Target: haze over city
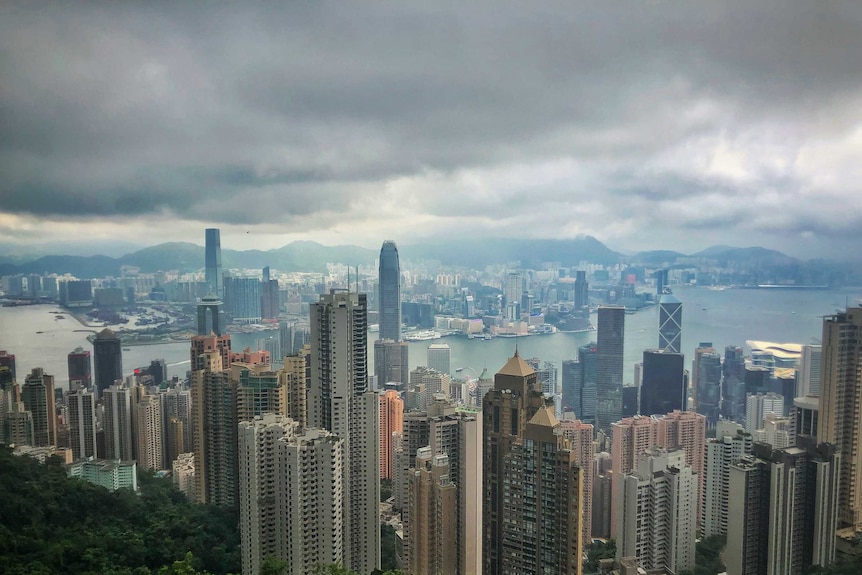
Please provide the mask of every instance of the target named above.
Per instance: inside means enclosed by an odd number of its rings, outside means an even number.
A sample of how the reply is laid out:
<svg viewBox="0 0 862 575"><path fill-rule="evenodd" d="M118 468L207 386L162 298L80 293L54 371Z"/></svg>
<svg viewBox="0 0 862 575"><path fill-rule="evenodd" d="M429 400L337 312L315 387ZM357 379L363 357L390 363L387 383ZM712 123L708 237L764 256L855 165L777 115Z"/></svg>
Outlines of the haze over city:
<svg viewBox="0 0 862 575"><path fill-rule="evenodd" d="M860 90L862 79L862 8L857 4L756 3L696 5L662 2L611 5L544 3L539 7L497 2L425 6L418 3L247 5L42 4L6 3L0 8L0 174L0 244L16 247L71 238L148 245L167 239L200 242L201 227L220 226L224 244L235 249L272 249L297 239L372 247L391 237L403 245L467 234L476 237L569 238L588 233L620 252L668 248L690 253L714 244L759 245L800 257L842 257L860 241Z"/></svg>

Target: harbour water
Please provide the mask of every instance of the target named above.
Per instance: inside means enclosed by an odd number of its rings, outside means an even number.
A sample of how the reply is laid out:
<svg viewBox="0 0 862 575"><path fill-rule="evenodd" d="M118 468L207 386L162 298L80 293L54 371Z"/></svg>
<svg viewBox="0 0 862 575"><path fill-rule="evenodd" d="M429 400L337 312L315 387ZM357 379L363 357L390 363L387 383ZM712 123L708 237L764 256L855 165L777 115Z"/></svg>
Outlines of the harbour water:
<svg viewBox="0 0 862 575"><path fill-rule="evenodd" d="M759 340L801 343L817 342L821 336L822 316L831 314L847 305L858 305L862 296L862 288L845 288L836 290L732 289L720 290L692 287L678 287L673 294L683 302L683 351L688 365L699 342L710 342L719 350L730 344L744 345L746 340ZM92 351L92 346L85 337L95 329L83 326L69 314L58 320L51 312L60 309L52 305L0 308L0 348L15 354L19 380L34 367L39 366L55 376L57 386L67 386L67 354L79 346ZM491 375L502 366L517 346L521 356L555 362L559 368L562 360L576 358L578 347L595 340L595 332L537 335L519 338L471 339L459 336L408 343L411 368L426 364L427 348L431 343L444 342L451 347L451 369L463 368L467 374L480 373L486 366ZM654 348L658 345L658 308L652 307L626 316L625 343L625 382L633 379L633 365L641 359L643 350ZM184 377L189 367L189 347L186 342L129 347L123 354L124 371L129 374L134 368L146 366L154 359L165 359L170 376ZM237 334L233 336L233 349L254 347L255 339L267 336L265 332L256 334ZM369 368L373 374L373 357L369 357ZM369 344L378 334L369 333Z"/></svg>

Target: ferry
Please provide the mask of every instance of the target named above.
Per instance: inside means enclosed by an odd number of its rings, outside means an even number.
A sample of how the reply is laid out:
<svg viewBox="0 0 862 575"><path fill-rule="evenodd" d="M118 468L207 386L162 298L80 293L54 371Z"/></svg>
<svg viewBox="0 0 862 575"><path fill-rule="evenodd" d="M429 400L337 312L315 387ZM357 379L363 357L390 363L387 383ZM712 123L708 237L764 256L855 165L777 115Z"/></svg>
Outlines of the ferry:
<svg viewBox="0 0 862 575"><path fill-rule="evenodd" d="M432 330L425 330L423 331L419 331L406 334L403 338L407 341L423 341L430 340L439 339L443 336L440 332Z"/></svg>

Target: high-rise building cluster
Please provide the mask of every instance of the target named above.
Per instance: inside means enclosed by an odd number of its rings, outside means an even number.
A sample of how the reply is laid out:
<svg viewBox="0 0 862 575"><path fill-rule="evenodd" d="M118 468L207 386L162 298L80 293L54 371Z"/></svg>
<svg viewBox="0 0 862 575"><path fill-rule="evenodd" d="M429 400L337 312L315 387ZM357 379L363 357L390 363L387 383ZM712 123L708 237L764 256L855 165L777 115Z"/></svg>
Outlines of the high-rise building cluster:
<svg viewBox="0 0 862 575"><path fill-rule="evenodd" d="M69 388L59 393L53 376L40 367L17 373L14 354L0 350L0 440L42 457L53 451L67 458L69 473L110 488L135 487L136 470L169 471L176 487L192 500L238 511L243 574L256 574L269 556L285 561L288 574L311 574L320 565L338 563L362 575L381 568L381 523L395 527L400 567L408 574L582 573L585 549L597 538L616 540L616 568L678 573L695 568L697 538L726 537L722 558L729 574L797 573L833 562L839 550L835 533L862 532L862 406L862 307L824 317L821 343L803 345L750 341L748 357L741 346L697 342L691 363L685 365L683 303L669 291L667 269L656 273L657 347L643 350L632 381L627 379L624 358L626 302L634 287L621 285L614 299L590 289L584 269L550 273L520 268L499 270L494 291L484 294L468 286L466 271L426 281L402 267L395 241L382 244L377 269L341 283L324 278L302 294L283 291L269 266L256 278L222 269L219 229L206 231L204 293L196 289L187 381L166 378L164 361L133 373L124 372L122 335L107 328L93 335L91 352L80 347L67 353ZM436 326L477 338L540 332L546 314L565 327L589 324L591 304L596 314L595 342L584 337L561 362L522 357L515 339L509 359L479 373L465 365L457 346L428 342L425 365L410 364L408 339L437 339ZM270 322L278 340L239 351L231 334L238 324ZM70 302L84 301L83 287L69 283L63 288ZM454 314L434 323L434 311ZM601 270L589 272L601 287ZM381 490L391 490L391 497L381 503Z"/></svg>

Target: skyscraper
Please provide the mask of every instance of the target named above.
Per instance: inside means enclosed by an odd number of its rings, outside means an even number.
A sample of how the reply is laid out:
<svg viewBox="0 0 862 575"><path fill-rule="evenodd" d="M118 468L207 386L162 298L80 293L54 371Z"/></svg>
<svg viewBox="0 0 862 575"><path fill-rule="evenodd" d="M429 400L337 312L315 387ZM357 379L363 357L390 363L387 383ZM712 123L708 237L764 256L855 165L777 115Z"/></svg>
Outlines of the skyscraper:
<svg viewBox="0 0 862 575"><path fill-rule="evenodd" d="M96 457L96 424L95 397L93 393L84 388L70 392L67 396L67 414L70 437L70 444L74 459Z"/></svg>
<svg viewBox="0 0 862 575"><path fill-rule="evenodd" d="M74 388L76 381L79 387L87 389L92 389L91 355L89 351L79 347L67 355L68 371L68 375L70 388Z"/></svg>
<svg viewBox="0 0 862 575"><path fill-rule="evenodd" d="M741 425L730 421L719 421L716 427L716 438L707 441L702 482L703 487L702 524L702 533L704 537L727 534L729 524L729 489L728 480L731 465L736 463L743 457L751 453L752 443L752 436L745 432Z"/></svg>
<svg viewBox="0 0 862 575"><path fill-rule="evenodd" d="M409 477L408 490L409 510L404 528L405 534L405 555L407 572L416 575L457 574L458 570L457 554L451 551L457 546L457 490L450 475L448 456L444 454L434 454L429 446L418 449L415 462L415 468Z"/></svg>
<svg viewBox="0 0 862 575"><path fill-rule="evenodd" d="M202 336L206 336L213 334L219 336L223 334L226 322L224 316L223 305L220 299L214 296L204 296L198 304L197 309L197 335Z"/></svg>
<svg viewBox="0 0 862 575"><path fill-rule="evenodd" d="M9 353L5 350L0 350L0 367L8 367L11 373L12 379L16 379L16 364L15 355Z"/></svg>
<svg viewBox="0 0 862 575"><path fill-rule="evenodd" d="M799 366L797 372L797 385L794 397L813 396L820 396L821 366L822 346L818 345L803 345Z"/></svg>
<svg viewBox="0 0 862 575"><path fill-rule="evenodd" d="M659 300L659 342L658 349L675 353L681 353L682 343L681 337L682 333L682 302L674 296L669 294L662 294Z"/></svg>
<svg viewBox="0 0 862 575"><path fill-rule="evenodd" d="M862 524L862 448L859 431L862 426L862 372L858 369L862 358L862 308L847 308L845 312L824 318L823 323L821 362L820 404L817 441L833 444L841 456L840 466L839 519L842 524L859 528Z"/></svg>
<svg viewBox="0 0 862 575"><path fill-rule="evenodd" d="M243 573L256 574L267 556L286 561L286 575L312 575L318 566L344 562L343 491L344 440L322 430L311 428L302 429L297 423L282 415L266 414L238 424L239 481L241 550Z"/></svg>
<svg viewBox="0 0 862 575"><path fill-rule="evenodd" d="M94 353L93 352L96 389L100 398L103 391L114 384L118 380L122 380L123 376L122 369L122 351L120 338L109 329L105 328L95 336L93 341Z"/></svg>
<svg viewBox="0 0 862 575"><path fill-rule="evenodd" d="M621 306L607 306L598 308L598 320L596 354L596 428L609 433L611 424L621 419L622 409L625 309Z"/></svg>
<svg viewBox="0 0 862 575"><path fill-rule="evenodd" d="M686 387L683 355L679 353L661 350L644 350L643 355L643 378L640 395L640 410L642 414L647 415L670 413L675 410L684 410L686 406Z"/></svg>
<svg viewBox="0 0 862 575"><path fill-rule="evenodd" d="M584 315L584 309L589 307L589 286L586 277L586 272L579 269L576 273L576 277L574 285L574 301L575 311L579 314ZM587 309L586 316L589 313Z"/></svg>
<svg viewBox="0 0 862 575"><path fill-rule="evenodd" d="M397 391L390 390L385 392L379 397L380 429L380 479L389 479L393 478L393 458L392 433L403 432L403 412L404 404Z"/></svg>
<svg viewBox="0 0 862 575"><path fill-rule="evenodd" d="M334 290L321 296L319 302L311 305L311 377L308 408L310 426L327 430L345 440L344 509L344 564L350 569L364 574L380 567L379 522L379 403L377 394L368 389L367 352L367 299L365 294Z"/></svg>
<svg viewBox="0 0 862 575"><path fill-rule="evenodd" d="M261 314L263 319L273 319L278 318L280 309L279 292L279 285L278 280L270 277L270 268L268 266L263 268L263 276L261 286Z"/></svg>
<svg viewBox="0 0 862 575"><path fill-rule="evenodd" d="M626 557L637 557L639 564L647 569L656 569L674 573L693 568L695 557L697 475L685 461L685 453L680 450L669 452L661 448L652 447L641 456L636 471L622 477L617 525L617 560Z"/></svg>
<svg viewBox="0 0 862 575"><path fill-rule="evenodd" d="M722 555L729 575L755 575L761 573L804 573L812 566L825 566L835 560L835 533L837 524L836 495L839 489L839 455L831 444L816 444L813 438L807 437L796 447L775 450L764 444L754 444L753 453L730 467L729 484L729 513L735 525L728 531L727 546Z"/></svg>
<svg viewBox="0 0 862 575"><path fill-rule="evenodd" d="M721 356L709 343L701 343L695 351L692 374L692 384L695 390L696 411L707 418L707 426L712 429L716 426L720 413L722 367L721 366Z"/></svg>
<svg viewBox="0 0 862 575"><path fill-rule="evenodd" d="M233 277L225 289L229 292L227 299L229 303L228 308L232 321L239 323L258 323L262 320L261 307L261 281L255 277Z"/></svg>
<svg viewBox="0 0 862 575"><path fill-rule="evenodd" d="M388 240L383 243L380 253L378 285L379 293L378 301L379 319L379 339L388 339L397 342L401 342L401 276L398 250L394 241Z"/></svg>
<svg viewBox="0 0 862 575"><path fill-rule="evenodd" d="M224 298L222 270L220 238L220 230L215 228L209 228L205 230L205 279L207 287L207 295L212 295L218 298Z"/></svg>
<svg viewBox="0 0 862 575"><path fill-rule="evenodd" d="M482 571L481 558L482 540L481 531L482 509L482 424L472 413L456 411L456 406L443 399L432 400L426 412L411 412L405 415L402 434L396 433L394 439L394 483L395 508L402 511L402 518L410 523L410 510L408 496L408 484L411 474L417 468L416 455L421 448L428 447L433 455L448 455L449 478L456 485L457 513L456 544L455 549L459 573L478 575Z"/></svg>
<svg viewBox="0 0 862 575"><path fill-rule="evenodd" d="M516 353L495 376L495 387L487 394L483 403L483 473L485 488L483 492L483 572L509 574L528 572L574 574L581 571L583 472L576 464L577 457L554 414L553 400L544 398L538 385L536 372Z"/></svg>
<svg viewBox="0 0 862 575"><path fill-rule="evenodd" d="M164 463L164 445L163 422L159 397L154 395L145 395L138 401L135 411L135 421L136 461L140 469L149 470L156 470L161 469Z"/></svg>
<svg viewBox="0 0 862 575"><path fill-rule="evenodd" d="M34 437L34 446L38 447L53 445L57 445L57 423L55 407L54 382L53 376L45 374L42 368L33 368L30 374L26 376L24 384L21 388L21 400L24 405L24 409L32 414Z"/></svg>
<svg viewBox="0 0 862 575"><path fill-rule="evenodd" d="M451 374L450 355L450 346L445 343L435 343L429 345L427 349L427 363L428 367L444 374Z"/></svg>
<svg viewBox="0 0 862 575"><path fill-rule="evenodd" d="M134 451L132 429L132 405L131 390L120 385L112 385L103 391L102 398L104 407L103 426L105 433L105 459L130 461L134 459Z"/></svg>
<svg viewBox="0 0 862 575"><path fill-rule="evenodd" d="M375 374L377 378L378 389L382 389L386 383L400 383L399 389L406 389L406 385L409 381L409 347L407 342L398 342L390 340L378 339L374 343Z"/></svg>
<svg viewBox="0 0 862 575"><path fill-rule="evenodd" d="M237 503L237 408L236 383L232 381L223 361L221 351L213 346L197 356L197 364L192 365L191 389L195 471L195 497L199 502L224 507L235 507ZM214 337L195 336L201 340L218 340Z"/></svg>

